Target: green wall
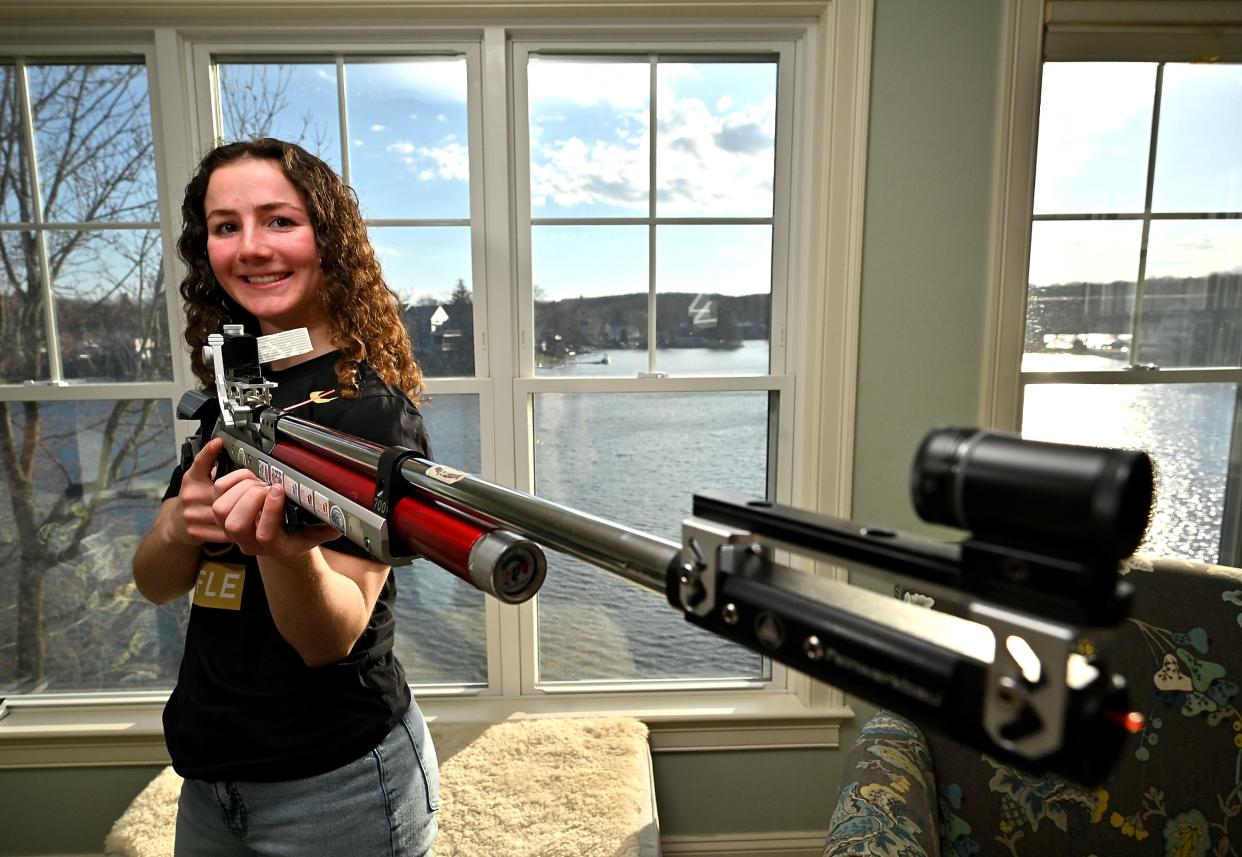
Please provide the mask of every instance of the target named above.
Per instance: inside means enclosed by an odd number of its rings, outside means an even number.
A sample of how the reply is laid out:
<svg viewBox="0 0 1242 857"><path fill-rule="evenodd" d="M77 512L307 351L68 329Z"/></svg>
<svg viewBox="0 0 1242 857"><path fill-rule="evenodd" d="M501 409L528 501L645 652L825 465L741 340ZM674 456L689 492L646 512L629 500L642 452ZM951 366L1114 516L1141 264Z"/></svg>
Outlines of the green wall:
<svg viewBox="0 0 1242 857"><path fill-rule="evenodd" d="M991 0L876 0L863 264L855 471L854 517L905 529L918 528L906 492L909 464L922 433L935 424L973 424L977 417L1002 3ZM831 811L842 753L828 750L774 750L719 753L664 753L654 759L662 832L675 835L824 829ZM93 768L0 772L0 856L97 852L111 822L157 768ZM870 707L851 699L859 718L843 727L842 740L848 747Z"/></svg>
<svg viewBox="0 0 1242 857"><path fill-rule="evenodd" d="M158 767L127 766L71 769L0 770L0 855L37 855L102 854L104 839L114 821L138 793L159 771Z"/></svg>
<svg viewBox="0 0 1242 857"><path fill-rule="evenodd" d="M978 418L993 160L1002 2L991 0L956 0L927 3L916 0L876 0L865 217L853 507L854 518L909 530L919 527L908 497L909 468L916 448L926 430L941 424L974 425Z"/></svg>

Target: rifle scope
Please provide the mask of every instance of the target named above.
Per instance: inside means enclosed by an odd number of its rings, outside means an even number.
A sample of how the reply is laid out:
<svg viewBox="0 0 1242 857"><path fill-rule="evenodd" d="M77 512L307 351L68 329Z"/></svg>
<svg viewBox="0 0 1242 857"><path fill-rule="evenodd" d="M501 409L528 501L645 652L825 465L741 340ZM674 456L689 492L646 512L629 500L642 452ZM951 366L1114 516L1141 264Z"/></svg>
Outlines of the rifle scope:
<svg viewBox="0 0 1242 857"><path fill-rule="evenodd" d="M976 429L938 428L928 434L916 452L910 485L914 507L923 520L967 530L977 539L1002 544L1055 547L1058 553L1076 553L1119 560L1132 554L1147 529L1153 493L1153 466L1146 452L1031 441Z"/></svg>

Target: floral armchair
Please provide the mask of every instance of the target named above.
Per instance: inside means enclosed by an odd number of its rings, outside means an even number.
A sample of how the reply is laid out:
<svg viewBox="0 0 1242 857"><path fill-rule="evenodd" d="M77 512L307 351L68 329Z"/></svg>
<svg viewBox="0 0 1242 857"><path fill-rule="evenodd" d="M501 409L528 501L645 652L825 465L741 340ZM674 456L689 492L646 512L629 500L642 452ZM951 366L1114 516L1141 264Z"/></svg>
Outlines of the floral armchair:
<svg viewBox="0 0 1242 857"><path fill-rule="evenodd" d="M1160 855L1164 857L1236 857L1242 849L1242 712L1238 678L1242 673L1242 569L1136 556L1127 562L1126 575L1136 588L1133 608L1116 641L1109 666L1128 679L1131 706L1147 718L1143 730L1130 738L1112 775L1097 788L1086 788L1053 775L1032 776L940 736L922 734L912 723L883 710L867 722L846 760L845 777L831 824L823 857L874 855L893 857L1004 855L1008 857ZM1094 644L1084 640L1082 652L1090 657Z"/></svg>

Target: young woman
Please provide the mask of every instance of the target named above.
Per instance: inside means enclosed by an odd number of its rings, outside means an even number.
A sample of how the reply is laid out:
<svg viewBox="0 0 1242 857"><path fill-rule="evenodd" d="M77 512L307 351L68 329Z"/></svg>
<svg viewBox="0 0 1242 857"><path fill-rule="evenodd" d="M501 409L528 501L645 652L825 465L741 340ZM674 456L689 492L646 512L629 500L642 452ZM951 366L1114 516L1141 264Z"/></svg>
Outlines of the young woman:
<svg viewBox="0 0 1242 857"><path fill-rule="evenodd" d="M155 522L134 555L134 578L139 591L158 604L192 592L192 606L179 678L164 712L164 730L173 765L185 779L177 822L176 855L286 855L335 857L427 854L436 833L439 784L436 754L393 647L396 583L389 567L370 558L326 525L291 532L283 527L284 492L239 469L214 480L221 440L208 442L187 469L176 468ZM430 457L429 442L415 403L423 385L394 296L383 280L353 193L326 164L292 143L262 139L220 146L205 156L185 193L179 251L189 270L181 285L194 370L203 385L214 384L212 368L201 358L202 345L226 323L242 323L249 333L263 335L306 327L312 351L265 366L265 377L277 382L272 403L320 424L385 445L402 444Z"/></svg>

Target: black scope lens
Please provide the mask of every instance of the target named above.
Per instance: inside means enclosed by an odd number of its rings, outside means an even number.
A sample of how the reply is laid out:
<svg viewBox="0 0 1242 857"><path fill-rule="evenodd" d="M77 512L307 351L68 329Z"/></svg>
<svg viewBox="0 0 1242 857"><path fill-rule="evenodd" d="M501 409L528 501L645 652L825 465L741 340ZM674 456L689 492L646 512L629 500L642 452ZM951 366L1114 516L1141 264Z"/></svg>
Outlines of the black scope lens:
<svg viewBox="0 0 1242 857"><path fill-rule="evenodd" d="M1130 555L1140 543L1148 525L1154 491L1152 462L1143 451L1101 448L1025 440L1020 437L974 429L940 428L928 433L915 456L911 481L912 500L917 513L926 521L968 530L976 538L1028 545L1065 552L1082 552L1119 559Z"/></svg>

